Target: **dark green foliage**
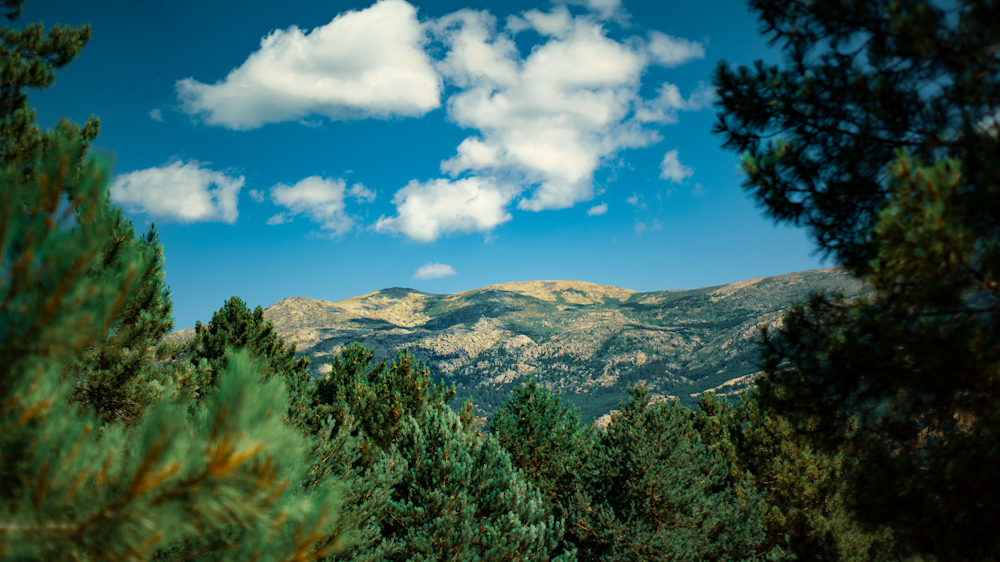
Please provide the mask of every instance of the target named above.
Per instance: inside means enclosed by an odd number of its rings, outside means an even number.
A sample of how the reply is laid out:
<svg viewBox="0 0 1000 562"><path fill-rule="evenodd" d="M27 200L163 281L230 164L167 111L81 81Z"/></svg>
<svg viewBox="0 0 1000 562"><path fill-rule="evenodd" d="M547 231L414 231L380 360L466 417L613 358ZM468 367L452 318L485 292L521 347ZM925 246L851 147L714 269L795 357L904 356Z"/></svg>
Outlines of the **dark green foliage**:
<svg viewBox="0 0 1000 562"><path fill-rule="evenodd" d="M325 407L338 420L349 414L358 421L360 430L369 443L363 447L365 459L370 462L382 451L387 451L397 440L403 424L409 416L421 421L426 410L440 402L449 403L454 396L454 390L433 383L428 370L406 351L401 352L393 363L387 364L384 360L372 366L373 351L353 343L341 350L340 356L333 359L331 372L317 382L316 401Z"/></svg>
<svg viewBox="0 0 1000 562"><path fill-rule="evenodd" d="M813 446L808 438L797 434L786 419L763 413L752 390L735 406L709 393L702 396L699 409L695 413L695 422L704 442L721 453L731 465L730 475L739 493L746 494L754 488L763 496L762 511L766 534L757 551L771 559L870 561L904 559L892 537L891 531L883 526L867 528L856 521L846 503L846 477L855 462L844 450L828 453Z"/></svg>
<svg viewBox="0 0 1000 562"><path fill-rule="evenodd" d="M160 392L173 381L170 374L181 375L185 371L154 364L158 358L157 347L163 337L173 326L169 288L164 287L164 279L162 248L154 225L144 237L136 238L130 221L122 217L121 209L106 206L99 220L111 223L111 238L100 260L90 272L96 278L107 277L112 271L120 275L127 264L125 256L141 256L142 268L132 274L136 276L136 287L109 328L106 336L89 348L80 360L69 366L68 371L75 384L74 401L89 406L105 420L128 424L134 422L158 397ZM198 390L190 385L181 385L192 393Z"/></svg>
<svg viewBox="0 0 1000 562"><path fill-rule="evenodd" d="M226 350L232 348L244 348L254 357L262 361L265 379L275 376L284 380L290 391L289 415L295 425L314 424L320 423L311 411L312 391L311 377L308 371L309 357L295 359L296 349L294 344L286 346L283 339L276 335L272 321L264 321L263 310L259 305L252 313L242 300L234 296L228 300L220 310L214 313L211 322L206 326L196 321L195 335L188 348L192 351L190 361L197 366L203 361L207 362L212 374L220 372L226 368Z"/></svg>
<svg viewBox="0 0 1000 562"><path fill-rule="evenodd" d="M0 167L15 166L28 173L37 161L53 149L71 150L58 139L73 141L71 152L66 153L74 164L82 164L90 142L98 136L99 120L92 116L82 128L66 120L60 120L54 130L42 132L36 123L36 112L27 105L26 88L45 89L55 82L55 70L64 67L77 57L91 37L90 25L73 28L57 25L46 33L41 22L18 29L0 28L0 73L3 77L3 85L0 89ZM23 0L5 0L9 20L20 16ZM70 175L62 189L72 193L77 171L71 168Z"/></svg>
<svg viewBox="0 0 1000 562"><path fill-rule="evenodd" d="M490 432L511 456L511 460L539 489L551 512L558 520L567 517L567 505L572 499L578 483L578 478L594 439L594 426L581 427L579 410L567 402L562 401L560 395L539 387L535 378L529 377L490 421Z"/></svg>
<svg viewBox="0 0 1000 562"><path fill-rule="evenodd" d="M377 497L382 511L363 525L370 532L363 547L349 552L357 559L413 560L573 560L572 552L555 557L563 534L562 521L553 518L534 483L520 473L495 438L485 437L477 430L471 401L457 414L448 407L455 391L433 383L427 370L405 351L390 365L384 361L373 364L373 351L356 344L343 348L331 364L331 372L319 381L316 394L317 411L329 413L329 419L342 433L351 435L361 452L353 462L353 473L371 480L366 496Z"/></svg>
<svg viewBox="0 0 1000 562"><path fill-rule="evenodd" d="M756 491L734 485L731 468L723 453L703 442L692 418L692 412L675 402L650 403L649 392L640 386L631 389L629 400L613 418L610 426L601 434L583 473L582 484L566 526L573 531L581 560L621 561L648 560L742 560L754 556L764 536L760 496Z"/></svg>
<svg viewBox="0 0 1000 562"><path fill-rule="evenodd" d="M225 552L229 558L244 560L253 551L264 561L316 555L316 540L329 535L337 521L335 489L316 490L308 501L286 483L302 477L304 442L282 420L286 390L280 380L261 386L259 368L242 355L229 356L229 367L192 417L188 405L161 399L130 427L102 424L94 414L67 402L73 388L64 380L65 365L78 360L86 348L103 338L124 306L136 293L145 257L131 248L121 258L122 267L105 270L102 276L90 275L114 235L109 223L93 220L106 207L107 162L91 160L78 174L73 161L80 145L73 145L33 164L30 176L17 164L0 169L0 342L0 495L0 556L21 560L99 559L128 560L148 558L159 545L206 536L225 525L253 529L248 540ZM76 181L75 200L62 210L58 203L68 177ZM80 224L68 229L61 226L75 214Z"/></svg>
<svg viewBox="0 0 1000 562"><path fill-rule="evenodd" d="M400 541L404 547L391 560L427 561L434 560L527 561L531 560L568 562L575 559L572 552L554 556L563 532L563 524L548 514L538 490L512 464L509 456L493 437L482 439L464 427L459 417L440 401L425 411L422 421L409 416L402 424L398 449L409 465L402 480L396 487L383 533Z"/></svg>
<svg viewBox="0 0 1000 562"><path fill-rule="evenodd" d="M264 320L263 310L259 305L252 313L240 298L234 296L227 301L220 310L214 313L211 322L205 327L200 321L196 322L195 339L192 346L198 359L206 359L216 372L225 367L225 350L230 347L244 347L254 356L267 359L265 371L267 377L278 375L285 379L294 371L305 372L309 365L309 359L304 357L295 362L295 344L286 346L283 339L277 336L272 322Z"/></svg>
<svg viewBox="0 0 1000 562"><path fill-rule="evenodd" d="M747 186L768 217L808 227L820 250L860 274L866 273L877 249L871 233L891 195L887 171L900 149L924 160L959 157L970 184L985 188L996 176L997 114L1000 103L1000 59L995 48L1000 41L1000 4L990 0L962 0L947 15L943 9L923 0L832 0L805 4L796 0L750 0L750 8L759 14L763 34L782 46L787 61L783 68L756 62L753 68L732 69L721 60L714 77L721 109L714 132L722 134L726 145L743 154ZM991 223L1000 213L1000 201L981 188L965 194L976 223Z"/></svg>
<svg viewBox="0 0 1000 562"><path fill-rule="evenodd" d="M163 287L162 249L154 226L144 237L137 239L130 221L123 218L121 211L105 201L103 207L78 220L85 229L110 228L110 237L100 259L90 264L89 274L97 280L124 274L138 276L138 284L103 338L93 343L79 360L68 367L68 375L78 386L72 401L89 405L105 420L131 424L152 404L171 378L184 382L177 388L195 393L197 373L187 369L167 371L154 369L155 347L173 325L169 290ZM35 111L27 106L26 88L45 88L53 84L56 70L71 62L90 39L89 25L74 29L57 26L45 33L41 24L33 24L21 30L0 29L0 73L5 79L0 95L0 164L20 170L27 180L31 178L40 159L50 157L55 150L68 159L57 204L66 209L79 184L87 174L85 156L90 143L98 135L99 123L93 116L83 128L62 119L53 130L42 132L35 122ZM10 20L19 16L23 1L7 1ZM69 228L71 213L59 220L63 228ZM10 244L15 249L26 242L15 237ZM22 199L21 204L30 209L29 202Z"/></svg>
<svg viewBox="0 0 1000 562"><path fill-rule="evenodd" d="M1000 520L1000 488L993 469L1000 461L1000 209L1000 56L1000 3L981 0L960 1L950 17L936 7L920 1L835 1L805 4L784 0L752 1L774 39L784 42L790 68L731 72L723 64L715 76L724 109L717 130L727 134L727 145L748 151L744 161L749 187L770 216L809 225L822 251L830 252L874 287L872 295L848 300L837 294L818 294L790 309L781 328L762 337L766 377L760 383L760 403L767 416L784 417L795 432L833 458L846 453L855 464L846 473L845 505L867 526L889 525L900 544L940 560L994 560L1000 557L1000 539L993 522ZM762 147L760 137L781 130L789 137Z"/></svg>
<svg viewBox="0 0 1000 562"><path fill-rule="evenodd" d="M369 438L359 427L357 414L348 410L338 411L342 415L332 416L333 408L317 397L316 385L308 371L309 358L295 359L295 345L285 346L284 340L277 335L270 320L265 321L260 306L252 313L238 297L228 300L207 326L196 324L196 336L189 345L191 363L207 364L211 374L225 368L227 356L220 352L232 346L242 349L263 364L263 379L277 378L285 382L288 390L288 420L307 441L306 461L308 468L296 486L307 496L339 483L343 497L338 524L316 542L321 546L331 546L349 536L351 546L341 550L338 559L361 560L379 560L393 551L394 545L381 539L380 526L393 485L398 481L405 466L398 454L375 452L369 458L361 459ZM161 553L161 559L182 560L217 543L245 541L246 532L228 527L217 535L174 547L170 551Z"/></svg>

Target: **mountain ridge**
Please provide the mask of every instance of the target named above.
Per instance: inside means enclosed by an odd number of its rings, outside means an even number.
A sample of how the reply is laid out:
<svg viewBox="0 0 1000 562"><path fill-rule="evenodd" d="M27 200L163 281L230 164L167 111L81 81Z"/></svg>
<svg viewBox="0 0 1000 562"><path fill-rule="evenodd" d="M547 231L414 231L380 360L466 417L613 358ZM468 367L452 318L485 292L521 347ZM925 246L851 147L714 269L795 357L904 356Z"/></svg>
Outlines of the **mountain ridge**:
<svg viewBox="0 0 1000 562"><path fill-rule="evenodd" d="M310 356L316 377L330 371L329 361L346 344L357 342L375 350L376 359L393 358L399 350L408 349L430 368L433 378L456 385L459 404L471 396L480 415L490 416L527 374L534 375L541 385L557 391L580 407L584 420L596 419L618 405L631 385L642 382L655 394L693 405L701 393L708 390L734 397L756 379L758 353L753 342L761 324L774 328L791 301L805 299L812 290L835 290L851 297L865 292L865 285L836 268L825 268L695 289L644 292L583 281L559 280L515 281L449 294L435 294L402 287L388 288L335 302L296 297L283 299L263 311L281 337L297 346L298 356ZM193 335L193 329L168 335L174 340Z"/></svg>

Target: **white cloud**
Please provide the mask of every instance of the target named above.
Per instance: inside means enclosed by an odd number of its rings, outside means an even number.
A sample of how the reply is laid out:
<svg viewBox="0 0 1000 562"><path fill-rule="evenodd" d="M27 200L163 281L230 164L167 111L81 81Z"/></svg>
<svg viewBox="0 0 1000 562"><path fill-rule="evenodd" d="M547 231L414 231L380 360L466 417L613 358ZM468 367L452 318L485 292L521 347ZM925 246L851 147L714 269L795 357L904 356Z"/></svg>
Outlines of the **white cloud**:
<svg viewBox="0 0 1000 562"><path fill-rule="evenodd" d="M292 219L286 215L286 213L282 212L277 214L276 214L269 218L266 223L268 225L277 225L284 224L292 221Z"/></svg>
<svg viewBox="0 0 1000 562"><path fill-rule="evenodd" d="M414 180L395 194L393 201L397 209L397 217L380 217L375 226L376 231L401 233L412 239L423 242L430 242L449 232L486 232L511 219L511 215L505 210L515 194L496 185L488 178L471 177L457 180L437 179L422 183Z"/></svg>
<svg viewBox="0 0 1000 562"><path fill-rule="evenodd" d="M633 37L618 41L608 38L600 17L626 18L618 0L572 0L559 3L549 11L530 10L507 19L506 28L498 30L496 18L485 11L461 10L427 24L433 38L444 45L447 55L435 65L445 80L460 89L447 100L448 117L458 125L477 131L459 143L455 155L441 163L441 170L451 178L411 183L396 194L397 216L379 219L377 230L402 233L416 240L431 241L448 232L486 232L511 218L506 207L516 200L520 209L532 211L567 208L595 197L594 172L625 148L646 146L661 139L657 127L677 121L678 111L700 109L706 96L701 88L685 100L676 86L664 83L657 98L648 101L639 95L642 76L652 60L667 60L666 45L677 51L669 60L674 65L698 55L699 44L654 33L649 42ZM517 33L530 29L545 37L523 58L514 40ZM575 16L565 7L566 2L590 7L590 15Z"/></svg>
<svg viewBox="0 0 1000 562"><path fill-rule="evenodd" d="M261 40L260 48L224 79L214 84L205 84L189 78L178 81L176 87L181 107L185 112L201 116L205 123L241 130L252 129L270 123L299 120L315 114L335 119L350 119L366 117L419 116L440 106L441 81L424 49L425 33L416 16L416 8L403 0L381 0L367 9L342 13L329 23L307 33L294 26L272 32Z"/></svg>
<svg viewBox="0 0 1000 562"><path fill-rule="evenodd" d="M416 270L413 279L435 279L453 275L457 273L454 268L450 265L439 263L429 263Z"/></svg>
<svg viewBox="0 0 1000 562"><path fill-rule="evenodd" d="M608 205L605 203L601 203L600 205L594 206L590 208L587 212L587 216L597 216L602 215L606 213L608 209Z"/></svg>
<svg viewBox="0 0 1000 562"><path fill-rule="evenodd" d="M642 196L634 192L632 196L626 198L626 202L631 205L642 208L646 208L646 204L642 200Z"/></svg>
<svg viewBox="0 0 1000 562"><path fill-rule="evenodd" d="M686 101L675 84L665 83L658 88L658 94L656 98L649 100L637 100L635 114L635 120L645 123L674 124L678 122L678 111L697 111L709 107L715 98L714 88L701 81Z"/></svg>
<svg viewBox="0 0 1000 562"><path fill-rule="evenodd" d="M161 166L131 172L116 176L110 186L113 201L129 210L147 213L151 215L187 222L204 221L219 221L234 224L238 216L237 201L239 192L246 181L242 175L212 170L195 160L185 163L180 160L173 160Z"/></svg>
<svg viewBox="0 0 1000 562"><path fill-rule="evenodd" d="M162 122L164 120L163 118L161 109L155 108L149 112L150 118L156 121Z"/></svg>
<svg viewBox="0 0 1000 562"><path fill-rule="evenodd" d="M660 178L669 180L675 183L681 183L684 179L693 175L694 170L680 163L677 150L672 150L667 152L660 166L661 170Z"/></svg>
<svg viewBox="0 0 1000 562"><path fill-rule="evenodd" d="M286 211L272 217L268 220L268 224L282 224L290 221L294 215L304 215L320 225L321 229L331 231L334 236L348 232L356 222L345 210L346 182L342 179L329 179L318 176L310 176L293 185L278 184L270 189L270 198L275 204L286 208ZM356 184L349 193L357 197L356 193L361 190L368 192L362 185Z"/></svg>
<svg viewBox="0 0 1000 562"><path fill-rule="evenodd" d="M362 184L358 183L352 186L348 192L353 197L359 202L371 203L375 200L377 195L374 191L369 189Z"/></svg>
<svg viewBox="0 0 1000 562"><path fill-rule="evenodd" d="M652 30L647 35L649 40L647 48L653 59L662 66L669 67L675 67L694 59L705 59L705 47L700 43L670 36L658 31Z"/></svg>
<svg viewBox="0 0 1000 562"><path fill-rule="evenodd" d="M265 197L264 193L255 189L251 189L248 193L254 201L259 203L263 202Z"/></svg>
<svg viewBox="0 0 1000 562"><path fill-rule="evenodd" d="M511 20L511 32L530 28L549 38L522 60L510 35L496 34L493 17L486 13L463 10L439 20L434 33L452 49L439 67L445 77L465 89L449 98L448 115L462 127L477 129L480 133L460 143L455 156L443 162L441 170L454 176L467 173L488 176L516 184L530 193L518 203L520 208L533 211L566 208L593 197L593 173L602 161L623 148L644 146L659 139L657 133L628 118L638 97L640 77L647 64L645 54L605 36L603 26L587 17L572 17L563 5L546 14L533 10Z"/></svg>

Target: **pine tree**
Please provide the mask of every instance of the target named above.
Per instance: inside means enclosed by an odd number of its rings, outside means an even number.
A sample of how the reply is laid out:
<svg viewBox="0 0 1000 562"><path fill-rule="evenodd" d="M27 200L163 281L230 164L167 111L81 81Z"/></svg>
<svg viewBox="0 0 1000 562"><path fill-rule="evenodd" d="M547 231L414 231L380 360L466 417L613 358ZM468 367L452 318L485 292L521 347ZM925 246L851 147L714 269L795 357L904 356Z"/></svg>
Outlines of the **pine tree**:
<svg viewBox="0 0 1000 562"><path fill-rule="evenodd" d="M141 255L144 263L135 288L103 339L87 350L82 359L67 368L75 383L76 391L73 400L91 408L108 421L129 424L135 421L157 400L159 393L176 381L179 373L195 374L156 363L174 348L165 349L158 347L163 337L173 326L169 288L164 287L163 252L154 224L146 235L137 239L130 220L123 218L120 208L111 209L107 204L102 219L112 223L112 237L100 260L90 273L98 278L122 266L122 255ZM189 397L199 390L198 385L180 384L178 388L187 388Z"/></svg>
<svg viewBox="0 0 1000 562"><path fill-rule="evenodd" d="M386 511L392 487L400 479L404 465L397 453L378 454L367 464L361 459L369 439L359 428L358 416L348 411L334 417L334 409L317 397L315 383L308 369L308 357L296 358L295 344L287 345L277 334L271 321L265 319L259 305L252 313L241 299L232 296L206 326L196 323L196 336L189 343L189 353L181 354L193 364L208 364L209 379L226 368L226 349L241 348L263 365L263 379L278 378L284 382L288 390L288 423L296 428L306 440L308 470L297 484L305 494L339 483L342 496L339 524L318 543L327 547L350 535L350 546L341 549L336 558L357 561L380 560L395 550L394 544L382 540L379 525ZM163 555L163 559L182 559L201 548L198 544L184 544ZM233 528L221 533L231 542L244 535Z"/></svg>
<svg viewBox="0 0 1000 562"><path fill-rule="evenodd" d="M961 1L950 13L921 0L839 0L808 4L779 0L751 1L773 41L783 41L789 67L730 70L723 62L714 77L722 108L716 131L725 134L727 146L743 151L748 187L770 217L808 226L820 249L870 283L873 293L850 302L835 294L819 294L789 309L781 329L763 335L765 377L759 382L761 407L788 420L796 432L833 455L840 449L858 462L849 475L847 501L855 517L873 527L887 523L902 544L940 560L993 560L1000 556L1000 540L992 522L1000 519L1000 489L992 469L1000 460L1000 262L1000 56L1000 4L984 0Z"/></svg>
<svg viewBox="0 0 1000 562"><path fill-rule="evenodd" d="M61 151L74 150L68 155L73 165L68 178L63 184L63 189L71 194L81 165L91 142L98 136L99 120L93 115L82 128L65 119L60 121L53 130L42 132L37 124L35 111L27 105L27 95L22 91L26 88L44 89L55 83L55 70L64 67L77 57L91 37L90 25L73 28L56 25L46 33L42 24L38 22L19 30L6 27L0 29L0 73L3 77L3 86L0 90L0 166L19 165L24 173L30 174L35 164L54 148ZM24 0L4 0L8 19L12 21L21 16Z"/></svg>
<svg viewBox="0 0 1000 562"><path fill-rule="evenodd" d="M401 543L401 550L389 560L427 561L432 560L474 560L503 562L536 561L568 562L576 559L572 551L556 554L564 531L563 524L547 512L538 489L514 467L506 452L493 436L482 439L466 427L458 416L441 401L426 409L422 421L410 416L403 421L398 447L408 466L401 481L396 485L383 534Z"/></svg>
<svg viewBox="0 0 1000 562"><path fill-rule="evenodd" d="M278 337L272 322L264 319L263 310L259 305L252 313L240 298L234 296L229 299L206 326L196 321L195 336L183 350L190 350L189 359L193 366L207 362L211 374L222 372L226 366L226 351L231 348L245 348L251 356L263 361L265 379L275 376L283 380L290 390L289 415L294 424L301 426L318 423L311 411L313 399L312 377L308 370L310 362L308 357L295 358L296 352L295 344L286 345L283 338ZM212 382L210 373L207 384L211 386Z"/></svg>
<svg viewBox="0 0 1000 562"><path fill-rule="evenodd" d="M156 369L153 363L173 350L166 348L156 349L161 339L173 326L169 289L163 287L162 250L154 225L144 237L136 238L131 222L123 218L121 211L106 201L104 207L93 215L90 220L109 224L113 232L101 260L92 264L90 274L96 277L118 274L130 264L122 257L136 255L140 248L145 255L139 282L105 337L95 342L81 359L68 367L68 376L76 381L77 389L73 401L86 404L99 413L106 422L132 423L155 401L155 397L166 387L172 387L172 392L197 393L199 372L191 369ZM85 25L75 29L57 25L46 33L40 23L18 30L0 29L0 72L4 77L4 86L0 91L0 165L18 165L26 179L30 179L38 161L60 146L71 163L62 182L61 206L74 197L76 186L85 173L86 155L90 144L99 134L99 120L93 116L81 127L65 119L60 120L54 130L42 131L35 121L35 111L27 105L26 88L47 88L55 82L55 70L63 67L76 58L91 37L90 27ZM8 19L14 20L20 15L23 0L7 0ZM15 238L12 243L16 248L21 242Z"/></svg>
<svg viewBox="0 0 1000 562"><path fill-rule="evenodd" d="M723 455L705 444L693 422L692 413L675 401L651 404L648 390L639 385L630 389L630 395L599 440L584 471L584 487L577 493L567 526L575 532L580 559L607 562L633 560L740 560L755 556L764 535L759 494L733 486L730 477L731 469Z"/></svg>
<svg viewBox="0 0 1000 562"><path fill-rule="evenodd" d="M895 561L907 559L893 539L891 530L883 526L869 529L855 521L846 503L846 476L850 471L854 460L842 450L832 454L812 446L809 439L797 434L786 419L761 411L754 389L745 393L737 405L708 393L702 395L694 421L704 443L721 452L731 467L730 475L739 494L746 495L754 488L764 497L761 506L766 535L757 550L768 559L871 561Z"/></svg>
<svg viewBox="0 0 1000 562"><path fill-rule="evenodd" d="M512 462L538 487L551 513L558 520L566 520L568 508L579 485L579 477L595 438L594 426L580 427L580 411L570 402L562 400L559 394L540 387L532 375L516 390L505 405L498 410L490 421L490 435L494 436L511 457Z"/></svg>
<svg viewBox="0 0 1000 562"><path fill-rule="evenodd" d="M365 462L369 463L397 442L404 421L411 417L421 421L427 409L441 402L448 404L454 397L455 389L433 383L428 369L405 350L399 353L397 359L389 365L383 360L373 365L374 352L358 344L351 344L342 349L338 357L333 358L330 372L317 382L316 399L337 420L349 415L359 422L358 429L366 442L363 446Z"/></svg>
<svg viewBox="0 0 1000 562"><path fill-rule="evenodd" d="M110 225L92 220L106 205L107 163L91 159L79 174L74 162L80 145L69 145L30 165L33 171L27 178L18 161L0 171L0 376L0 550L5 558L24 560L100 559L127 560L148 558L158 546L208 535L223 526L236 525L260 530L227 554L241 560L254 551L262 560L305 559L324 554L316 549L317 537L326 537L337 518L335 489L329 488L314 493L309 501L286 486L302 471L302 440L281 421L286 391L280 381L260 385L259 368L242 355L229 356L229 368L192 418L187 405L161 399L133 426L103 426L93 413L67 402L72 389L64 378L65 364L78 360L87 347L103 338L135 288L144 263L143 255L123 255L124 266L98 278L88 275L113 235ZM68 181L75 181L75 199L64 209L58 204ZM62 227L75 214L79 224L69 229Z"/></svg>

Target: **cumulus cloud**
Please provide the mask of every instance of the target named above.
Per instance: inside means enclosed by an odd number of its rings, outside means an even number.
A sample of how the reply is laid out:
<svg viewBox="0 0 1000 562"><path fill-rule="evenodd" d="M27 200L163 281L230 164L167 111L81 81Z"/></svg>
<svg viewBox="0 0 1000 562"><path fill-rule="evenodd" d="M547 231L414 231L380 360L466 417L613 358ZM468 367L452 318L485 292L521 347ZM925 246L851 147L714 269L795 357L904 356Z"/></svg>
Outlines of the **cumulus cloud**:
<svg viewBox="0 0 1000 562"><path fill-rule="evenodd" d="M414 180L395 194L393 201L397 209L397 217L380 216L375 226L376 231L400 233L420 242L430 242L449 232L487 232L512 218L506 208L515 194L493 183L489 178L470 177L457 180L437 179L422 183Z"/></svg>
<svg viewBox="0 0 1000 562"><path fill-rule="evenodd" d="M640 122L647 123L670 124L678 123L678 111L697 111L709 107L715 98L714 88L701 81L697 87L686 100L676 85L665 83L660 86L657 91L657 97L649 100L642 99L637 101L635 105L635 119Z"/></svg>
<svg viewBox="0 0 1000 562"><path fill-rule="evenodd" d="M251 189L248 193L254 201L259 203L263 202L265 197L264 193L260 191L255 189Z"/></svg>
<svg viewBox="0 0 1000 562"><path fill-rule="evenodd" d="M240 130L253 129L269 123L299 120L315 114L339 120L367 117L420 116L440 106L441 81L424 49L425 33L416 16L416 8L403 0L381 0L369 8L342 13L328 24L305 32L294 26L273 32L261 40L260 48L224 79L211 85L188 78L177 81L176 88L182 111L201 117L205 123Z"/></svg>
<svg viewBox="0 0 1000 562"><path fill-rule="evenodd" d="M675 85L663 83L655 99L643 99L639 94L642 75L651 63L676 65L705 54L700 44L659 34L651 34L648 41L634 37L619 41L608 38L601 17L621 10L618 0L574 0L558 3L549 11L530 10L508 18L505 27L498 29L496 18L486 11L460 10L427 24L433 38L444 46L446 55L435 66L445 80L459 89L447 102L448 117L460 126L477 131L459 144L454 155L441 163L441 171L451 178L412 183L396 194L397 217L381 217L377 229L402 233L416 240L430 241L447 232L484 232L511 218L506 206L516 201L519 209L534 211L567 208L594 197L594 172L625 148L646 146L660 140L659 125L676 122L679 111L700 109L712 95L703 85L686 99ZM544 38L523 58L514 40L517 34L530 29ZM590 15L574 16L564 4L583 4L590 8Z"/></svg>
<svg viewBox="0 0 1000 562"><path fill-rule="evenodd" d="M606 213L608 209L608 205L605 203L600 203L602 204L591 207L587 212L587 216L597 216L602 215Z"/></svg>
<svg viewBox="0 0 1000 562"><path fill-rule="evenodd" d="M488 13L464 10L438 20L434 34L451 48L439 69L445 77L465 89L449 98L448 115L461 126L480 131L461 142L456 155L442 163L441 170L455 177L465 173L488 175L516 183L529 193L518 202L519 208L534 211L565 208L593 197L592 175L603 160L623 148L644 146L658 139L657 133L628 118L638 95L641 75L647 64L645 55L629 46L606 37L602 25L587 17L573 17L564 6L557 6L548 14L533 10L507 21L510 34L531 28L548 39L522 60L511 35L496 32L493 18Z"/></svg>
<svg viewBox="0 0 1000 562"><path fill-rule="evenodd" d="M348 194L366 202L369 193L374 200L374 194L358 183L348 191L344 180L323 178L319 176L310 176L293 185L278 184L270 189L271 202L288 209L268 219L267 224L274 225L290 222L295 215L304 215L334 236L348 232L355 224L355 219L346 213L345 198Z"/></svg>
<svg viewBox="0 0 1000 562"><path fill-rule="evenodd" d="M159 108L155 108L149 112L150 118L156 121L162 122L163 120L162 112Z"/></svg>
<svg viewBox="0 0 1000 562"><path fill-rule="evenodd" d="M194 159L186 163L180 160L172 160L161 166L131 172L116 176L109 187L113 201L129 210L184 222L209 221L219 221L234 224L238 216L237 201L239 192L245 182L245 178L232 172L215 171Z"/></svg>
<svg viewBox="0 0 1000 562"><path fill-rule="evenodd" d="M705 50L702 44L681 38L677 38L652 29L648 34L648 50L655 62L664 67L675 67L694 59L705 59Z"/></svg>
<svg viewBox="0 0 1000 562"><path fill-rule="evenodd" d="M668 180L675 183L681 183L684 179L693 175L694 170L680 163L677 150L672 150L667 152L660 166L661 171L660 178Z"/></svg>
<svg viewBox="0 0 1000 562"><path fill-rule="evenodd" d="M454 268L450 265L439 263L429 263L416 270L413 279L435 279L453 275L457 273Z"/></svg>

